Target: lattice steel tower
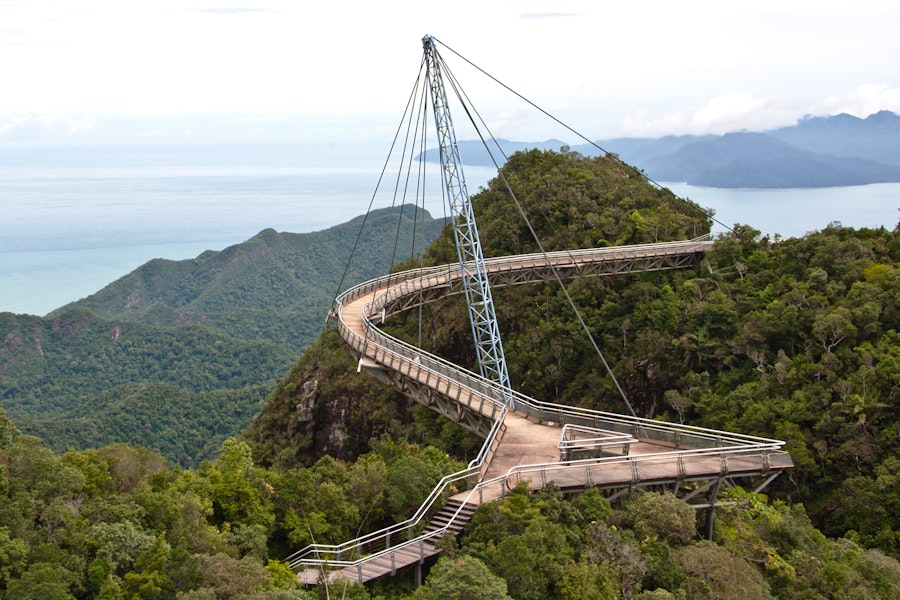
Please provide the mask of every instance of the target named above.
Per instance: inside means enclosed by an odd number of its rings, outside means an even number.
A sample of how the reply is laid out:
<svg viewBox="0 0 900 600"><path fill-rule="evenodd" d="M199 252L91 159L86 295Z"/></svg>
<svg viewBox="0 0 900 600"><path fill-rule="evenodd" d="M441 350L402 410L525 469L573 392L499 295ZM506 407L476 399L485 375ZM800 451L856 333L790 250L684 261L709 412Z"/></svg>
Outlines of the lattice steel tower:
<svg viewBox="0 0 900 600"><path fill-rule="evenodd" d="M427 82L430 90L439 144L443 179L454 224L454 233L470 321L475 341L478 362L481 375L498 383L508 390L510 386L508 373L481 244L471 203L467 190L441 72L441 60L436 50L434 38L430 35L423 38ZM513 406L511 393L507 398L507 404Z"/></svg>

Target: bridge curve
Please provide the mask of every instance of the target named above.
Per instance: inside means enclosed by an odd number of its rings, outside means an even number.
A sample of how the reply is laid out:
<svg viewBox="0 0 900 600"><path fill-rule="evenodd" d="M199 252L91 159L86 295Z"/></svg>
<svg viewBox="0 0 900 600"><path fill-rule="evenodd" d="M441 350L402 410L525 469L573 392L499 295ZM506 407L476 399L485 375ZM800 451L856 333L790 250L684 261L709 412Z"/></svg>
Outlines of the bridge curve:
<svg viewBox="0 0 900 600"><path fill-rule="evenodd" d="M700 508L714 508L720 489L739 477L763 478L759 491L792 463L781 441L546 403L513 391L514 410L506 406L511 390L383 332L378 326L393 314L463 291L459 264L400 272L369 281L346 291L336 299L329 316L335 320L340 334L358 360L358 368L486 439L483 449L465 471L444 478L412 519L340 545L312 545L288 558L302 583L313 584L330 577L347 577L363 583L439 553L433 544L445 533L459 531L473 507L503 496L521 482L537 490L551 483L570 491L592 486L608 489L612 500L640 489L668 489ZM714 243L707 239L501 257L485 260L491 286L517 285L532 282L680 268L696 264Z"/></svg>
<svg viewBox="0 0 900 600"><path fill-rule="evenodd" d="M360 361L360 365L378 378L483 437L489 432L503 402L510 392L491 381L384 333L377 327L390 316L463 291L462 276L458 265L449 264L436 267L410 270L371 280L348 290L336 299L330 315L336 320L340 334ZM603 276L681 268L695 264L715 244L706 237L695 240L509 256L485 260L491 287L498 287L553 280L558 276L563 279ZM513 392L513 396L527 405L536 402L529 397Z"/></svg>

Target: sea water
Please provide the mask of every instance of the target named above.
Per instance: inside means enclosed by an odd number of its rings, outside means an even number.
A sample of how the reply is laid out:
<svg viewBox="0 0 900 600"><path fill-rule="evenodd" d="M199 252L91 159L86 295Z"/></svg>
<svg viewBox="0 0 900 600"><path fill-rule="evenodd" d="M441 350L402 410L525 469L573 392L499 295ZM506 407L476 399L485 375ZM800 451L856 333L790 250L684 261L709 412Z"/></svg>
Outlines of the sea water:
<svg viewBox="0 0 900 600"><path fill-rule="evenodd" d="M384 147L322 145L112 146L0 148L0 311L41 315L91 294L153 258L185 259L245 241L264 229L301 233L321 230L350 220L374 208L383 208L424 197L426 207L435 218L445 216L437 165L426 165L428 186L421 186L416 168L410 177ZM467 187L473 194L494 174L486 168L466 168Z"/></svg>
<svg viewBox="0 0 900 600"><path fill-rule="evenodd" d="M833 223L855 228L875 228L883 226L890 230L897 227L900 216L900 183L886 183L844 187L796 189L726 189L698 187L680 183L664 184L680 197L689 198L702 207L715 210L713 232L718 233L726 232L736 224L749 225L772 239L778 237L799 237L813 231L821 230Z"/></svg>
<svg viewBox="0 0 900 600"><path fill-rule="evenodd" d="M417 172L406 178L385 148L330 144L310 145L264 145L166 146L149 144L140 146L28 147L0 147L0 311L42 315L95 292L153 258L184 259L244 241L266 228L299 233L321 230L349 220L368 211L424 195L426 208L436 217L446 216L437 166L427 166L430 187L420 193ZM806 190L725 190L666 183L677 194L716 211L716 232L736 223L749 224L767 235L799 236L837 221L848 227L896 227L900 205L900 183ZM464 167L468 189L473 194L497 173L484 167Z"/></svg>

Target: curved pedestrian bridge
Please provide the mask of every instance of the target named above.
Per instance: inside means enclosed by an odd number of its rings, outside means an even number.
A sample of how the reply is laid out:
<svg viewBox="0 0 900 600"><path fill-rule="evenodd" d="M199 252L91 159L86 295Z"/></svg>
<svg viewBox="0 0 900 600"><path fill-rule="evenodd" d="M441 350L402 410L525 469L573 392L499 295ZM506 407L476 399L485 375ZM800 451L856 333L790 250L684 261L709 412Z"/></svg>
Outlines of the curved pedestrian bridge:
<svg viewBox="0 0 900 600"><path fill-rule="evenodd" d="M463 291L459 264L396 273L361 284L338 296L331 311L341 335L359 360L359 368L486 439L479 456L464 471L445 477L411 519L340 545L310 545L287 559L301 581L309 585L342 577L363 583L424 561L439 552L434 545L444 534L458 534L478 505L503 497L520 483L536 490L552 484L568 492L593 487L604 489L611 501L645 490L668 490L698 508L714 508L721 488L733 486L738 478L749 479L757 493L793 463L780 441L553 404L526 397L384 333L377 327L392 315ZM702 240L512 256L485 260L491 287L594 276L604 276L687 267L697 263L714 242Z"/></svg>

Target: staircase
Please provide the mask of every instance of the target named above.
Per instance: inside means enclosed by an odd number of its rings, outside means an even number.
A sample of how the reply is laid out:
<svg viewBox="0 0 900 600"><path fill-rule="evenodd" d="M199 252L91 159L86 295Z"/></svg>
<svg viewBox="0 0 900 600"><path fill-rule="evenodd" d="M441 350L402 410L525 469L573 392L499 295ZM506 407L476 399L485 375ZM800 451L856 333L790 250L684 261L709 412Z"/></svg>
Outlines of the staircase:
<svg viewBox="0 0 900 600"><path fill-rule="evenodd" d="M421 536L407 545L401 545L364 558L349 566L329 572L327 578L328 583L335 583L340 577L363 584L386 575L395 575L398 569L417 564L422 564L427 559L439 554L440 550L434 547L434 542L440 539L436 534L441 531L457 536L470 520L478 506L451 497L445 504L432 518ZM323 573L319 569L308 568L298 573L297 577L299 582L305 585L317 585ZM427 538L429 534L435 534L427 541L422 538Z"/></svg>
<svg viewBox="0 0 900 600"><path fill-rule="evenodd" d="M477 507L471 504L466 504L461 500L454 498L450 498L447 502L432 518L424 532L425 534L445 529L456 537L469 522Z"/></svg>

